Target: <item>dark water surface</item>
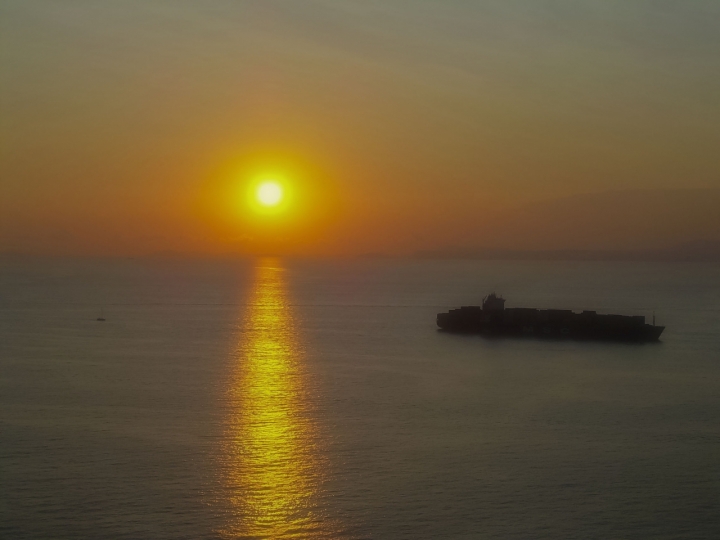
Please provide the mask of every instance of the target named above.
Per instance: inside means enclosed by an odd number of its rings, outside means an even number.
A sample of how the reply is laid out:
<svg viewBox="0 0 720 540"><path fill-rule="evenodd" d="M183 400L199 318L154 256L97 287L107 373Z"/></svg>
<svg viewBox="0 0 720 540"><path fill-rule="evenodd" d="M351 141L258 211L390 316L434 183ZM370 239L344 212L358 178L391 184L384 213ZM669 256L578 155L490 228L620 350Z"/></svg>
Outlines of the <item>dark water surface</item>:
<svg viewBox="0 0 720 540"><path fill-rule="evenodd" d="M0 537L4 539L80 538L149 539L264 538L499 538L503 539L720 538L720 266L695 264L428 262L389 261L315 262L269 260L242 262L103 260L0 262ZM434 320L437 311L478 301L492 290L505 294L508 306L581 309L652 315L668 327L660 344L639 345L492 339L437 333ZM107 322L95 321L102 305Z"/></svg>

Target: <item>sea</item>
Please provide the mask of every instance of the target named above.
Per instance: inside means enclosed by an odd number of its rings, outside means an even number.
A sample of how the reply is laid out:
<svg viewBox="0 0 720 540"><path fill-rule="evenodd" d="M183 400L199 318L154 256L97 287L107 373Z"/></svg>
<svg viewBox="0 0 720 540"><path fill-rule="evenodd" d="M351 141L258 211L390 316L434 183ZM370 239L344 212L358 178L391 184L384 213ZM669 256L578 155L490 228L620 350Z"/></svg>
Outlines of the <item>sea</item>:
<svg viewBox="0 0 720 540"><path fill-rule="evenodd" d="M267 258L240 260L134 259L15 259L0 261L0 537L4 539L288 539L720 539L720 265L705 263L553 262L376 259L318 260ZM508 307L560 308L646 316L667 327L659 343L640 344L488 338L437 331L436 313L479 302L491 291L505 296Z"/></svg>

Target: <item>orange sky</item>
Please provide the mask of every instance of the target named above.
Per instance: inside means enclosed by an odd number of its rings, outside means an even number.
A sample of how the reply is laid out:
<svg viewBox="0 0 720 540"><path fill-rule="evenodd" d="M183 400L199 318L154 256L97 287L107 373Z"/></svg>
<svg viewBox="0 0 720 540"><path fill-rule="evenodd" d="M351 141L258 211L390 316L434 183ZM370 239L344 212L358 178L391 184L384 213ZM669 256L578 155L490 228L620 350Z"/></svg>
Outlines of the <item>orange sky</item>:
<svg viewBox="0 0 720 540"><path fill-rule="evenodd" d="M712 206L720 186L720 31L720 4L713 0L687 2L498 0L479 2L413 0L362 1L173 1L6 0L0 5L1 57L0 251L103 254L198 253L399 254L458 245L530 249L599 248L633 249L720 236L720 223ZM248 210L239 194L257 174L284 174L294 187L293 207L281 219L261 219Z"/></svg>

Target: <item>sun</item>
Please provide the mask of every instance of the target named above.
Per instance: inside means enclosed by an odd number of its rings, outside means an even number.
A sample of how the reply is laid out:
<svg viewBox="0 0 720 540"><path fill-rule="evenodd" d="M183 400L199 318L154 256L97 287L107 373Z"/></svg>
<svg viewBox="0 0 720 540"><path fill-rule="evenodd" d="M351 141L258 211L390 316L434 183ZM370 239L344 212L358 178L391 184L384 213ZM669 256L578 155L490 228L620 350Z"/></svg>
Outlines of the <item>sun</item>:
<svg viewBox="0 0 720 540"><path fill-rule="evenodd" d="M284 197L284 190L282 186L279 182L272 180L267 180L260 183L255 190L255 196L258 203L265 207L270 208L278 206L282 201Z"/></svg>
<svg viewBox="0 0 720 540"><path fill-rule="evenodd" d="M292 182L285 176L281 174L264 173L245 183L244 190L244 204L246 209L261 218L261 222L266 222L266 218L277 222L286 220L289 216L281 217L290 211L295 202L296 189Z"/></svg>

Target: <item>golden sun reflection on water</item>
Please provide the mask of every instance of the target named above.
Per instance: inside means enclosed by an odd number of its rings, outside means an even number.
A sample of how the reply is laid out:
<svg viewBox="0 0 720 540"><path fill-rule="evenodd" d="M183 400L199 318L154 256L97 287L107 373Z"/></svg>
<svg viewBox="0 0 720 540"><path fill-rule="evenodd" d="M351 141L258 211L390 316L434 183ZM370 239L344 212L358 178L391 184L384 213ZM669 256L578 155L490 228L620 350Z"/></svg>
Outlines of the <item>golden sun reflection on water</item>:
<svg viewBox="0 0 720 540"><path fill-rule="evenodd" d="M322 466L317 451L317 429L312 416L310 391L304 365L303 349L288 300L282 267L275 260L263 260L257 265L253 292L245 316L236 374L229 396L230 414L226 453L226 479L233 515L223 533L226 538L318 538L329 534L317 503L322 477Z"/></svg>

